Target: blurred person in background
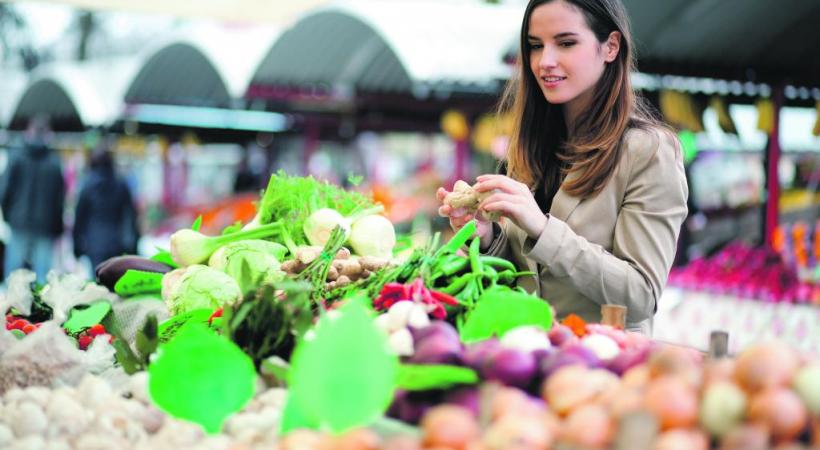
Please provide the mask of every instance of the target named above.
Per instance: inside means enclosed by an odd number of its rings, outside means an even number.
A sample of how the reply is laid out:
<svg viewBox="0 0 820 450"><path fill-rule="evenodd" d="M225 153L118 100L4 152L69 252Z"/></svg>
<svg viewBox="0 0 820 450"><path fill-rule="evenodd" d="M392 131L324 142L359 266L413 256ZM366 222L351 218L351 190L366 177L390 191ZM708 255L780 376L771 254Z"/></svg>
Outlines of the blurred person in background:
<svg viewBox="0 0 820 450"><path fill-rule="evenodd" d="M519 278L518 284L548 300L561 319L575 313L588 322L601 322L601 305L611 304L627 306L626 329L651 334L652 320L673 261L679 230L687 214L688 191L680 145L674 133L651 113L635 94L629 76L634 69L633 46L627 14L621 0L530 0L525 10L520 39L520 74L512 79L500 108L513 114L516 123L506 159L506 175L479 175L474 189L490 194L481 204L476 216L482 252L507 258L523 270L535 272L535 276ZM449 219L454 230L462 227L474 214L442 204L438 212ZM487 221L483 213L499 212L503 219L497 225ZM441 202L449 192L441 187L436 195Z"/></svg>
<svg viewBox="0 0 820 450"><path fill-rule="evenodd" d="M139 237L137 214L132 195L125 181L116 174L112 157L109 151L101 148L93 152L90 159L89 170L82 183L78 196L73 233L73 249L76 257L87 256L93 268L105 260L119 255L136 253L137 244Z"/></svg>
<svg viewBox="0 0 820 450"><path fill-rule="evenodd" d="M25 134L22 148L11 157L0 191L3 215L11 230L11 234L6 250L4 265L4 275L6 279L11 271L26 267L31 268L36 273L38 281L42 283L46 282L46 276L52 265L55 242L64 230L63 215L65 188L61 162L58 155L47 145L51 134L49 119L45 116L35 116L30 121Z"/></svg>

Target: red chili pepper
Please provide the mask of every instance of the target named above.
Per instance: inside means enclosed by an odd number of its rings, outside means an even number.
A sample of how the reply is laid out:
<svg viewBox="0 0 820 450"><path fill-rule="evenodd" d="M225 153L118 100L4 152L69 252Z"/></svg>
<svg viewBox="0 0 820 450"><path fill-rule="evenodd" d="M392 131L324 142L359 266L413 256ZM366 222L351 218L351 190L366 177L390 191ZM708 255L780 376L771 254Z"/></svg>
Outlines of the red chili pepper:
<svg viewBox="0 0 820 450"><path fill-rule="evenodd" d="M431 295L436 301L453 306L457 306L459 304L457 299L454 298L454 297L439 291L435 291L431 290L430 293Z"/></svg>
<svg viewBox="0 0 820 450"><path fill-rule="evenodd" d="M446 310L443 305L439 304L441 303L437 303L435 304L431 304L433 307L432 311L429 312L434 318L438 320L442 320L446 319L447 314Z"/></svg>
<svg viewBox="0 0 820 450"><path fill-rule="evenodd" d="M88 329L88 334L93 337L106 333L105 327L101 324L98 324L94 325Z"/></svg>
<svg viewBox="0 0 820 450"><path fill-rule="evenodd" d="M379 295L374 302L374 308L377 310L385 310L389 308L398 301L407 300L411 298L406 286L399 283L386 283L383 287Z"/></svg>
<svg viewBox="0 0 820 450"><path fill-rule="evenodd" d="M222 317L223 313L223 308L220 307L215 310L209 318L208 320L208 324L211 325L213 320L216 318L218 318Z"/></svg>

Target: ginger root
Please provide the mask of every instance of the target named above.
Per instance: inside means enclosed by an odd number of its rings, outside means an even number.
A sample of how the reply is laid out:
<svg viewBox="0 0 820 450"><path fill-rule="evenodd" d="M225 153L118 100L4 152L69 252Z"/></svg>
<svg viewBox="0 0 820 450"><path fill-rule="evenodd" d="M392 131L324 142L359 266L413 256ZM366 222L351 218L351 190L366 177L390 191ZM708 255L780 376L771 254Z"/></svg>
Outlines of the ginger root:
<svg viewBox="0 0 820 450"><path fill-rule="evenodd" d="M489 196L492 192L479 193L470 185L462 180L458 180L454 185L453 191L448 194L444 199L444 204L451 206L454 209L464 208L474 214L476 214L482 201ZM497 222L500 217L500 212L489 212L483 214L487 219L493 222Z"/></svg>

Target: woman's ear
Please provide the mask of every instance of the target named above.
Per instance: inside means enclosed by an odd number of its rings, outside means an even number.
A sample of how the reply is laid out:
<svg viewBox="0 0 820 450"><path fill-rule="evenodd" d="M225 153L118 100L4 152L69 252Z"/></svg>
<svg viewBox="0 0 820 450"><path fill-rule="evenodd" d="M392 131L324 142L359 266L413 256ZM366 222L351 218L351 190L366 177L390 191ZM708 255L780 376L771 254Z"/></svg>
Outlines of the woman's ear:
<svg viewBox="0 0 820 450"><path fill-rule="evenodd" d="M622 34L618 31L612 31L607 40L604 44L605 56L605 62L610 63L616 59L620 49L620 45L621 39Z"/></svg>

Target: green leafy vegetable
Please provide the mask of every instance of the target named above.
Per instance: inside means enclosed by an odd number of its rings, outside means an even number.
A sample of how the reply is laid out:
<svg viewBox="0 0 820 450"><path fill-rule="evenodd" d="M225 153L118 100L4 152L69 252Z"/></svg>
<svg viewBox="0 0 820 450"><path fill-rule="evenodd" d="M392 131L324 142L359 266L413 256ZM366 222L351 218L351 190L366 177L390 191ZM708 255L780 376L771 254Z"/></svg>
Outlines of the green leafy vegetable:
<svg viewBox="0 0 820 450"><path fill-rule="evenodd" d="M128 269L117 282L114 287L114 292L123 297L129 297L135 295L161 292L163 273L139 271L141 270Z"/></svg>
<svg viewBox="0 0 820 450"><path fill-rule="evenodd" d="M242 408L252 397L255 389L256 371L252 362L235 344L200 325L192 324L183 328L172 342L160 346L156 359L148 367L149 379L148 386L151 400L171 416L201 424L208 433L218 433L225 419Z"/></svg>
<svg viewBox="0 0 820 450"><path fill-rule="evenodd" d="M272 175L260 201L258 205L257 215L253 222L258 224L281 223L284 230L297 245L307 245L308 241L303 231L305 220L315 211L321 208L332 208L344 216L351 216L361 210L376 206L372 199L358 192L345 190L338 186L317 180L312 177L302 177L290 176L281 170Z"/></svg>
<svg viewBox="0 0 820 450"><path fill-rule="evenodd" d="M473 384L479 381L478 375L471 369L463 367L446 365L418 365L402 364L399 369L399 376L397 384L400 389L415 391L423 391L435 389L445 389L458 384Z"/></svg>
<svg viewBox="0 0 820 450"><path fill-rule="evenodd" d="M78 306L72 309L69 319L61 326L70 334L76 334L96 324L101 323L104 319L111 311L111 304L105 301L101 301L90 305L86 307Z"/></svg>
<svg viewBox="0 0 820 450"><path fill-rule="evenodd" d="M162 297L172 314L178 314L202 308L215 309L238 301L242 295L239 285L233 278L221 271L202 265L192 265L182 269L177 269L164 275L162 293Z"/></svg>
<svg viewBox="0 0 820 450"><path fill-rule="evenodd" d="M323 316L315 330L315 336L301 340L293 354L289 384L289 394L283 420L283 432L301 426L319 426L338 433L357 427L368 425L380 417L390 404L395 390L398 370L398 358L388 350L385 334L378 329L365 308L357 302L351 302L340 308L338 317Z"/></svg>
<svg viewBox="0 0 820 450"><path fill-rule="evenodd" d="M547 302L540 298L514 290L505 286L494 286L486 291L480 296L474 309L467 315L466 320L460 327L461 340L465 343L477 342L495 336L500 337L509 330L524 325L534 325L549 331L553 322L552 310Z"/></svg>

